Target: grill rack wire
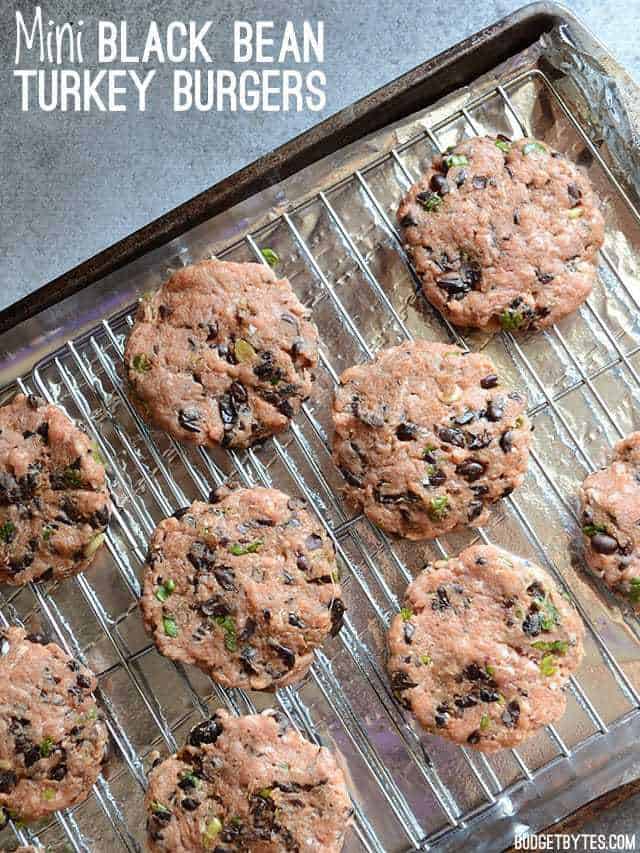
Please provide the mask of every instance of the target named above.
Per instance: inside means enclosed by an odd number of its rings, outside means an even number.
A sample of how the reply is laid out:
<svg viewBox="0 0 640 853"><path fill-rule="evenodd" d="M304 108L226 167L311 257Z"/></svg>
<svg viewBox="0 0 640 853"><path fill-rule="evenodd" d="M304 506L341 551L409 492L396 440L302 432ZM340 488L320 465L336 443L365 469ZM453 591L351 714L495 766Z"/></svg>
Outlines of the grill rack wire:
<svg viewBox="0 0 640 853"><path fill-rule="evenodd" d="M399 605L398 597L377 565L376 555L383 552L406 584L413 575L396 546L361 515L348 517L317 459L311 441L297 421L287 434L267 442L274 459L265 463L259 451L226 452L230 470L206 449L191 450L164 436L170 454L163 452L128 400L118 373L123 350L123 332L133 323L130 311L109 320L45 358L28 376L16 380L17 387L65 406L85 427L106 460L114 501L114 517L107 539L108 555L133 600L140 596L137 568L145 561L145 539L156 525L141 496L103 435L97 412L108 418L114 398L136 428L137 437L110 423L148 498L166 515L231 478L243 485L271 485L274 463L282 467L299 493L305 496L334 542L341 565L347 569L345 581L365 602L382 628ZM567 689L591 722L592 733L572 747L553 725L545 730L555 754L537 767L530 767L518 748L509 752L517 773L506 786L488 757L459 747L461 764L480 793L480 802L466 809L430 754L430 747L392 696L379 658L364 640L348 612L336 645L347 653L356 674L367 682L415 774L439 812L432 825L417 813L396 775L383 760L379 743L370 736L326 650L317 651L309 681L335 718L341 735L342 751L356 756L370 776L369 784L393 821L393 849L433 850L485 813L500 800L611 730L638 716L640 696L579 600L572 596L600 655L629 708L617 720L608 723L575 676ZM205 693L194 682L193 672L171 663L192 706L171 721L138 664L156 651L149 640L133 652L119 630L135 607L113 618L90 582L92 574L71 580L104 635L115 661L97 673L100 684L98 695L121 767L112 781L100 776L91 798L110 836L110 849L140 850L140 827L128 827L121 800L112 792L113 783L128 773L137 789L145 789L145 760L154 744L173 752L182 740L175 733L196 716L208 717L213 702L239 714L255 711L257 698L236 690L223 690L208 679ZM278 227L285 228L310 272L365 358L372 358L372 349L293 218L311 204L319 203L373 295L406 340L413 335L330 200L333 192L354 181L370 207L377 225L408 265L397 229L366 179L384 161L392 163L402 191L417 178L402 157L415 146L430 142L433 151L444 150L438 136L460 121L469 135L482 132L471 113L490 99L498 99L518 135L527 135L527 128L509 94L519 85L533 81L542 86L601 168L637 223L640 219L631 201L550 79L538 69L529 69L485 93L423 131L219 253L224 258L241 251L264 263L259 244ZM631 361L640 344L626 350L589 300L583 307L613 349L614 357L589 374L559 329L553 328L555 339L579 377L555 394L549 390L515 337L503 332L506 348L522 365L542 397L530 410L530 417L549 410L565 432L588 471L596 466L558 405L563 397L585 387L620 438L623 432L594 383L615 365L623 365L640 389L640 376ZM0 624L21 621L26 610L44 620L57 643L84 661L83 639L76 637L69 618L56 603L56 585L31 584L32 608L22 606L20 589L6 590L0 600ZM76 852L91 849L80 806L56 814L39 834L12 822L11 827L20 844L56 838ZM104 684L118 671L126 674L133 702L140 704L155 726L142 751L130 736ZM323 740L301 688L278 690L274 700L295 727L317 744ZM379 853L391 848L359 798L354 798L355 817L347 847ZM568 583L545 552L544 542L523 512L516 494L506 499L509 511L569 596ZM569 514L577 519L573 507L534 448L531 461ZM307 403L300 417L316 442L329 449L327 432ZM606 249L600 258L636 309L640 304ZM297 453L322 489L339 521L333 525L313 485L300 470ZM195 492L188 495L168 466L169 456L183 467ZM437 315L450 340L468 350L467 341L445 320ZM320 364L334 383L339 377L323 349ZM379 550L371 554L364 538L373 540ZM135 442L141 441L149 463L141 456ZM437 553L446 557L445 546L436 540ZM350 555L354 547L366 573ZM479 540L489 542L487 531L479 529Z"/></svg>

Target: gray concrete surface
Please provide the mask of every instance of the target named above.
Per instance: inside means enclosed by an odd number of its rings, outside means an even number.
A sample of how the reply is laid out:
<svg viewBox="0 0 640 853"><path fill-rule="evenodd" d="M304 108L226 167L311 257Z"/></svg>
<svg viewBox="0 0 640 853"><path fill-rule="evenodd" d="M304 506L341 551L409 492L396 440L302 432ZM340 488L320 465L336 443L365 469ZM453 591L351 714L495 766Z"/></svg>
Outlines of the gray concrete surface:
<svg viewBox="0 0 640 853"><path fill-rule="evenodd" d="M58 21L84 19L86 32L94 18L127 19L134 42L150 18L164 24L178 18L213 19L218 33L217 65L229 65L232 19L323 18L326 28L327 107L322 114L173 114L168 100L159 91L169 72L161 69L146 113L105 114L22 113L11 73L15 42L14 9L29 9L33 4L0 0L0 116L0 307L5 306L332 113L521 5L519 0L461 0L453 4L424 0L418 6L394 0L307 0L244 2L200 0L49 0L44 10ZM566 0L568 4L609 47L620 61L640 80L640 0ZM589 825L591 832L636 831L639 797Z"/></svg>

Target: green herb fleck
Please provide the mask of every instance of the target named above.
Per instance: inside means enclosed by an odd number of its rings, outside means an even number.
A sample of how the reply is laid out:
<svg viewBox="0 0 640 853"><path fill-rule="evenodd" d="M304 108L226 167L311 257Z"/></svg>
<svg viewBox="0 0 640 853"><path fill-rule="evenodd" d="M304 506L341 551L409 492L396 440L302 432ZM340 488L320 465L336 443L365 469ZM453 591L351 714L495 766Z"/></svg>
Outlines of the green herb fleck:
<svg viewBox="0 0 640 853"><path fill-rule="evenodd" d="M548 598L544 600L542 605L545 611L540 621L541 627L543 631L550 631L559 625L559 612L553 603Z"/></svg>
<svg viewBox="0 0 640 853"><path fill-rule="evenodd" d="M91 445L91 453L95 461L100 464L104 466L106 462L95 440Z"/></svg>
<svg viewBox="0 0 640 853"><path fill-rule="evenodd" d="M79 470L71 466L69 466L63 470L63 476L64 484L69 488L78 488L82 483L81 475Z"/></svg>
<svg viewBox="0 0 640 853"><path fill-rule="evenodd" d="M511 147L510 143L504 140L498 139L495 142L496 147L500 149L503 153L507 153L510 151Z"/></svg>
<svg viewBox="0 0 640 853"><path fill-rule="evenodd" d="M437 466L433 464L429 463L426 467L426 473L428 478L429 478L435 475L437 470ZM429 483L425 481L425 485L429 485Z"/></svg>
<svg viewBox="0 0 640 853"><path fill-rule="evenodd" d="M171 813L170 809L161 803L157 801L151 801L151 809L154 814L162 814L166 815Z"/></svg>
<svg viewBox="0 0 640 853"><path fill-rule="evenodd" d="M262 256L270 267L273 268L277 266L280 261L280 259L276 252L270 248L266 247L261 250Z"/></svg>
<svg viewBox="0 0 640 853"><path fill-rule="evenodd" d="M42 791L42 796L45 800L50 801L54 799L55 797L55 790L51 788L47 788Z"/></svg>
<svg viewBox="0 0 640 853"><path fill-rule="evenodd" d="M176 586L174 579L169 578L161 585L156 589L155 593L155 597L163 604L168 598L175 590Z"/></svg>
<svg viewBox="0 0 640 853"><path fill-rule="evenodd" d="M245 546L238 543L234 543L228 547L228 551L235 556L241 556L258 552L263 543L262 540L257 540Z"/></svg>
<svg viewBox="0 0 640 853"><path fill-rule="evenodd" d="M272 798L272 789L267 787L267 788L260 789L258 792L258 796L259 796L264 799L268 799Z"/></svg>
<svg viewBox="0 0 640 853"><path fill-rule="evenodd" d="M577 206L572 208L568 211L568 218L572 220L580 218L584 215L584 208L581 206Z"/></svg>
<svg viewBox="0 0 640 853"><path fill-rule="evenodd" d="M172 638L176 638L178 635L178 627L176 622L174 618L170 617L164 617L163 620L164 634Z"/></svg>
<svg viewBox="0 0 640 853"><path fill-rule="evenodd" d="M636 603L640 602L640 578L637 577L630 580L628 597L632 603Z"/></svg>
<svg viewBox="0 0 640 853"><path fill-rule="evenodd" d="M51 538L54 533L55 532L53 528L46 525L43 529L42 534L43 540L47 541Z"/></svg>
<svg viewBox="0 0 640 853"><path fill-rule="evenodd" d="M49 756L53 750L55 745L54 739L47 735L42 741L39 745L40 755L45 758Z"/></svg>
<svg viewBox="0 0 640 853"><path fill-rule="evenodd" d="M216 842L217 837L223 828L222 822L217 816L207 821L202 837L203 845L207 850L212 849Z"/></svg>
<svg viewBox="0 0 640 853"><path fill-rule="evenodd" d="M199 777L195 775L192 771L184 771L181 775L181 779L189 782L193 787L197 787L201 781Z"/></svg>
<svg viewBox="0 0 640 853"><path fill-rule="evenodd" d="M8 521L0 526L0 541L6 544L10 543L15 538L16 528L12 522Z"/></svg>
<svg viewBox="0 0 640 853"><path fill-rule="evenodd" d="M519 329L523 322L523 317L521 312L510 309L506 309L500 316L500 323L503 330L508 331L513 331Z"/></svg>
<svg viewBox="0 0 640 853"><path fill-rule="evenodd" d="M525 144L522 150L524 155L527 156L534 153L547 153L546 147L537 141L533 141Z"/></svg>
<svg viewBox="0 0 640 853"><path fill-rule="evenodd" d="M540 651L562 655L566 654L568 647L568 641L557 640L548 642L544 641L538 641L531 643L532 647Z"/></svg>
<svg viewBox="0 0 640 853"><path fill-rule="evenodd" d="M540 661L539 665L539 669L542 675L546 677L550 677L556 674L557 669L554 656L553 654L546 654Z"/></svg>
<svg viewBox="0 0 640 853"><path fill-rule="evenodd" d="M256 356L256 352L253 346L247 341L243 339L239 339L235 341L234 349L234 353L238 362L243 363L247 363L253 361Z"/></svg>
<svg viewBox="0 0 640 853"><path fill-rule="evenodd" d="M487 714L483 714L480 721L480 731L486 731L490 727L491 723L491 717Z"/></svg>
<svg viewBox="0 0 640 853"><path fill-rule="evenodd" d="M517 619L522 619L524 618L524 614L523 610L519 607L516 607L514 612Z"/></svg>
<svg viewBox="0 0 640 853"><path fill-rule="evenodd" d="M448 496L442 495L431 499L428 513L432 520L437 521L441 520L445 517L449 510L448 503Z"/></svg>
<svg viewBox="0 0 640 853"><path fill-rule="evenodd" d="M143 373L151 371L152 366L151 361L145 353L135 355L132 361L132 365L135 371L139 373Z"/></svg>
<svg viewBox="0 0 640 853"><path fill-rule="evenodd" d="M400 609L400 613L402 620L406 622L410 620L412 618L413 614L412 610L409 608L404 607Z"/></svg>
<svg viewBox="0 0 640 853"><path fill-rule="evenodd" d="M605 533L607 528L601 525L593 524L588 524L584 525L582 529L584 534L590 538L599 533Z"/></svg>
<svg viewBox="0 0 640 853"><path fill-rule="evenodd" d="M423 452L423 457L425 457L430 454L437 450L436 446L432 444L429 444L424 447Z"/></svg>
<svg viewBox="0 0 640 853"><path fill-rule="evenodd" d="M521 428L524 424L524 417L522 416L518 416L515 421L515 424L514 424L516 428Z"/></svg>
<svg viewBox="0 0 640 853"><path fill-rule="evenodd" d="M103 544L106 538L104 533L98 533L92 537L92 539L88 542L83 551L84 555L87 559L91 558Z"/></svg>
<svg viewBox="0 0 640 853"><path fill-rule="evenodd" d="M443 158L445 163L448 168L464 166L469 164L469 160L465 155L455 154L451 154Z"/></svg>
<svg viewBox="0 0 640 853"><path fill-rule="evenodd" d="M492 678L495 674L495 669L494 667L490 665L486 665L485 668L486 673Z"/></svg>
<svg viewBox="0 0 640 853"><path fill-rule="evenodd" d="M419 202L424 209L429 212L434 212L442 205L443 201L442 197L436 193L431 193L418 199Z"/></svg>
<svg viewBox="0 0 640 853"><path fill-rule="evenodd" d="M237 651L237 637L236 626L234 618L230 616L217 616L213 618L215 622L222 627L225 637L224 642L226 650L233 652Z"/></svg>
<svg viewBox="0 0 640 853"><path fill-rule="evenodd" d="M242 819L238 816L234 816L230 819L229 823L234 826L237 827L241 827L242 825Z"/></svg>
<svg viewBox="0 0 640 853"><path fill-rule="evenodd" d="M432 657L428 654L424 654L419 657L420 664L427 666L432 664Z"/></svg>

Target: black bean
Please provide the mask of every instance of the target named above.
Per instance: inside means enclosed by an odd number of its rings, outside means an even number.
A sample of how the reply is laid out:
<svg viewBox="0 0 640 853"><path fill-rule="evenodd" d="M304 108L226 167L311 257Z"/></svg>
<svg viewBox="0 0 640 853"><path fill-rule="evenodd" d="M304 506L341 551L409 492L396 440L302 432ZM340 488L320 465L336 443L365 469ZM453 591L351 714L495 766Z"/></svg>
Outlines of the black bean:
<svg viewBox="0 0 640 853"><path fill-rule="evenodd" d="M317 534L313 533L306 537L305 543L305 547L310 551L321 549L323 545L323 541L322 537Z"/></svg>
<svg viewBox="0 0 640 853"><path fill-rule="evenodd" d="M462 426L467 424L473 421L476 417L476 413L468 409L460 415L453 419L453 422L457 425Z"/></svg>
<svg viewBox="0 0 640 853"><path fill-rule="evenodd" d="M209 545L199 540L195 540L192 544L186 557L189 561L198 572L210 571L214 566L216 558L216 552Z"/></svg>
<svg viewBox="0 0 640 853"><path fill-rule="evenodd" d="M237 411L229 394L222 394L218 402L219 414L224 427L226 429L233 425L237 419L238 415Z"/></svg>
<svg viewBox="0 0 640 853"><path fill-rule="evenodd" d="M236 591L237 588L235 582L235 572L231 567L225 566L217 566L213 569L213 573L219 585L226 591Z"/></svg>
<svg viewBox="0 0 640 853"><path fill-rule="evenodd" d="M508 453L512 451L513 447L513 443L514 435L513 431L507 429L501 436L499 443L501 448L504 453Z"/></svg>
<svg viewBox="0 0 640 853"><path fill-rule="evenodd" d="M470 522L476 519L482 512L484 505L481 500L476 500L469 503L468 514L468 521Z"/></svg>
<svg viewBox="0 0 640 853"><path fill-rule="evenodd" d="M417 225L417 223L411 214L406 214L400 221L400 225L404 228L413 227Z"/></svg>
<svg viewBox="0 0 640 853"><path fill-rule="evenodd" d="M447 720L447 714L439 713L434 714L434 720L437 727L442 727L446 726Z"/></svg>
<svg viewBox="0 0 640 853"><path fill-rule="evenodd" d="M308 562L304 554L298 554L296 560L296 564L298 569L304 572L310 571L310 567Z"/></svg>
<svg viewBox="0 0 640 853"><path fill-rule="evenodd" d="M24 759L25 767L29 768L39 761L41 757L41 753L39 747L34 745L30 745L24 751Z"/></svg>
<svg viewBox="0 0 640 853"><path fill-rule="evenodd" d="M348 483L356 488L362 488L364 483L363 479L352 472L350 469L343 465L339 469L347 482Z"/></svg>
<svg viewBox="0 0 640 853"><path fill-rule="evenodd" d="M437 278L437 286L446 292L449 299L462 300L472 289L470 282L464 279L456 272L449 272L442 275Z"/></svg>
<svg viewBox="0 0 640 853"><path fill-rule="evenodd" d="M229 615L230 611L227 605L217 597L213 597L202 602L198 605L198 609L201 614L206 617L225 616Z"/></svg>
<svg viewBox="0 0 640 853"><path fill-rule="evenodd" d="M396 435L399 440L404 441L409 441L414 439L417 433L418 428L414 423L406 422L398 425L396 429Z"/></svg>
<svg viewBox="0 0 640 853"><path fill-rule="evenodd" d="M294 667L296 658L295 653L288 648L278 643L270 643L271 647L282 660L287 668L287 669L291 669Z"/></svg>
<svg viewBox="0 0 640 853"><path fill-rule="evenodd" d="M47 645L50 641L48 637L44 633L40 632L34 632L36 633L31 633L26 636L27 640L32 643L42 645Z"/></svg>
<svg viewBox="0 0 640 853"><path fill-rule="evenodd" d="M439 438L445 443L454 445L461 448L465 447L465 438L464 434L461 430L452 428L443 428L438 431Z"/></svg>
<svg viewBox="0 0 640 853"><path fill-rule="evenodd" d="M106 528L109 522L110 514L109 506L106 505L92 513L89 520L90 525L95 529L100 528Z"/></svg>
<svg viewBox="0 0 640 853"><path fill-rule="evenodd" d="M218 719L214 717L199 724L191 730L188 740L190 745L197 747L203 744L212 744L216 742L218 738L222 734L223 728L222 724Z"/></svg>
<svg viewBox="0 0 640 853"><path fill-rule="evenodd" d="M88 690L91 688L92 684L91 680L86 676L82 673L77 675L76 682L81 689Z"/></svg>
<svg viewBox="0 0 640 853"><path fill-rule="evenodd" d="M393 690L399 692L414 688L418 686L416 682L412 681L408 674L402 670L396 670L391 673L391 682Z"/></svg>
<svg viewBox="0 0 640 853"><path fill-rule="evenodd" d="M443 611L451 606L447 591L444 586L439 586L436 591L436 594L431 603L432 609L436 611Z"/></svg>
<svg viewBox="0 0 640 853"><path fill-rule="evenodd" d="M186 798L181 801L181 807L188 811L193 811L197 809L200 805L199 801L192 798Z"/></svg>
<svg viewBox="0 0 640 853"><path fill-rule="evenodd" d="M475 175L472 180L472 185L474 189L482 189L486 188L488 180L487 176L483 176Z"/></svg>
<svg viewBox="0 0 640 853"><path fill-rule="evenodd" d="M515 700L511 700L501 715L502 722L509 728L515 727L519 719L520 713L520 708L519 703Z"/></svg>
<svg viewBox="0 0 640 853"><path fill-rule="evenodd" d="M412 622L408 621L404 623L404 639L406 644L412 644L414 633L415 635L415 626Z"/></svg>
<svg viewBox="0 0 640 853"><path fill-rule="evenodd" d="M196 409L181 409L178 414L178 421L180 426L186 431L193 433L198 433L201 431L199 426L200 416L200 412Z"/></svg>
<svg viewBox="0 0 640 853"><path fill-rule="evenodd" d="M172 517L177 519L181 519L189 512L191 508L190 506L186 506L178 509L173 513L172 512Z"/></svg>
<svg viewBox="0 0 640 853"><path fill-rule="evenodd" d="M37 395L33 394L29 394L27 398L28 404L31 409L36 410L45 403L44 399Z"/></svg>
<svg viewBox="0 0 640 853"><path fill-rule="evenodd" d="M492 422L497 422L501 420L504 414L504 401L501 399L497 399L488 401L485 415L488 420Z"/></svg>
<svg viewBox="0 0 640 853"><path fill-rule="evenodd" d="M567 191L570 198L574 201L578 201L582 198L582 193L580 189L575 182L570 182L567 186Z"/></svg>
<svg viewBox="0 0 640 853"><path fill-rule="evenodd" d="M195 780L191 774L184 777L178 782L178 787L183 790L187 790L196 787L196 778Z"/></svg>
<svg viewBox="0 0 640 853"><path fill-rule="evenodd" d="M67 774L67 767L65 763L60 763L52 768L49 772L48 776L51 779L58 782L63 781Z"/></svg>
<svg viewBox="0 0 640 853"><path fill-rule="evenodd" d="M461 169L456 177L456 185L459 189L465 182L468 176L468 172L464 169Z"/></svg>
<svg viewBox="0 0 640 853"><path fill-rule="evenodd" d="M615 538L603 533L598 533L590 538L590 545L593 550L602 555L610 555L616 553L619 547L618 543Z"/></svg>
<svg viewBox="0 0 640 853"><path fill-rule="evenodd" d="M474 482L482 476L485 470L485 465L481 462L474 460L468 460L456 467L456 472L465 478L468 482Z"/></svg>
<svg viewBox="0 0 640 853"><path fill-rule="evenodd" d="M537 581L535 581L529 585L526 590L529 596L538 599L545 599L545 591L541 584Z"/></svg>
<svg viewBox="0 0 640 853"><path fill-rule="evenodd" d="M10 793L17 784L17 776L12 770L0 770L0 793Z"/></svg>
<svg viewBox="0 0 640 853"><path fill-rule="evenodd" d="M445 195L450 192L448 182L444 176L436 173L434 173L430 180L429 188L441 196Z"/></svg>
<svg viewBox="0 0 640 853"><path fill-rule="evenodd" d="M244 386L239 381L235 381L231 383L229 390L231 398L236 407L238 408L248 400L248 394Z"/></svg>
<svg viewBox="0 0 640 853"><path fill-rule="evenodd" d="M464 696L456 696L454 699L454 704L458 707L464 709L471 707L475 707L478 703L478 699L477 695L473 693L470 693Z"/></svg>
<svg viewBox="0 0 640 853"><path fill-rule="evenodd" d="M330 606L331 624L331 636L337 636L342 627L344 615L346 609L343 601L339 598L334 598L331 602Z"/></svg>
<svg viewBox="0 0 640 853"><path fill-rule="evenodd" d="M498 384L498 376L494 374L490 374L481 379L480 384L483 389L490 389L496 387Z"/></svg>
<svg viewBox="0 0 640 853"><path fill-rule="evenodd" d="M499 701L500 695L497 691L488 689L484 687L481 687L479 692L480 700L484 702L491 703Z"/></svg>
<svg viewBox="0 0 640 853"><path fill-rule="evenodd" d="M438 468L429 475L424 482L424 486L425 485L432 487L436 487L441 485L445 483L447 478L445 474L442 470Z"/></svg>
<svg viewBox="0 0 640 853"><path fill-rule="evenodd" d="M544 273L536 268L536 277L539 282L544 285L549 283L554 280L554 275L548 273Z"/></svg>
<svg viewBox="0 0 640 853"><path fill-rule="evenodd" d="M480 743L481 735L479 730L473 730L467 738L467 742L472 745Z"/></svg>
<svg viewBox="0 0 640 853"><path fill-rule="evenodd" d="M306 626L305 622L294 612L290 612L288 615L288 623L294 627L301 628L305 628Z"/></svg>
<svg viewBox="0 0 640 853"><path fill-rule="evenodd" d="M518 209L515 209L514 212L513 217L513 221L515 225L520 225L520 214Z"/></svg>
<svg viewBox="0 0 640 853"><path fill-rule="evenodd" d="M493 439L493 437L489 431L483 430L481 433L475 434L471 432L466 432L466 437L467 447L472 450L481 449L485 448L490 444Z"/></svg>
<svg viewBox="0 0 640 853"><path fill-rule="evenodd" d="M286 399L279 401L277 407L278 411L286 417L286 418L291 419L295 416L295 412L290 402Z"/></svg>
<svg viewBox="0 0 640 853"><path fill-rule="evenodd" d="M530 610L522 623L522 629L525 634L530 637L534 637L539 635L542 629L541 624L541 617L539 612L534 610Z"/></svg>
<svg viewBox="0 0 640 853"><path fill-rule="evenodd" d="M487 679L487 674L485 670L480 668L478 664L474 663L467 665L463 671L463 674L465 678L471 681L483 681Z"/></svg>

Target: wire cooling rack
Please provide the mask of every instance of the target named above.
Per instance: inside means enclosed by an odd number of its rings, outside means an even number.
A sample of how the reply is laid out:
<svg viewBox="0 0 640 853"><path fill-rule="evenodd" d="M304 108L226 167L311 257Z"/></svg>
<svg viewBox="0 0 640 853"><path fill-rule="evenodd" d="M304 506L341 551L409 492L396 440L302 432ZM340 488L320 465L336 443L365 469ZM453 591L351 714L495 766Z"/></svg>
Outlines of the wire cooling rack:
<svg viewBox="0 0 640 853"><path fill-rule="evenodd" d="M313 741L333 744L343 755L352 783L355 817L347 838L347 851L454 850L473 838L474 849L498 850L523 829L539 829L589 799L589 780L606 768L609 755L631 755L640 730L639 699L632 663L640 658L635 620L623 616L602 591L573 569L568 546L579 529L574 504L577 483L605 459L608 444L633 427L633 405L640 397L640 328L631 316L640 306L619 241L634 241L640 218L618 182L548 77L535 68L494 89L220 253L225 259L263 261L261 248L272 247L283 261L278 268L313 312L321 334L321 364L314 394L288 432L244 453L187 448L144 424L126 398L121 371L124 342L132 320L131 312L111 318L48 356L12 387L41 394L83 424L106 460L115 509L105 551L90 572L60 585L33 584L21 589L3 588L0 611L3 622L40 622L62 646L92 667L99 677L99 696L114 747L90 800L35 828L9 825L19 842L40 841L54 850L140 850L144 845L143 793L148 766L158 752L169 753L182 744L187 729L220 705L242 714L276 703L298 729ZM137 605L148 536L160 519L224 482L272 485L307 497L335 544L349 608L341 634L318 651L310 674L301 685L267 696L220 688L198 671L162 659L144 633ZM509 334L465 339L421 299L393 219L398 200L433 155L464 136L478 133L536 135L585 164L606 207L608 241L601 254L600 284L576 316L546 332L517 339ZM341 501L339 476L330 458L330 406L332 387L345 366L371 358L376 350L416 336L450 341L489 353L505 379L527 391L536 434L530 472L522 488L496 508L486 530L468 531L425 545L391 540ZM547 566L575 602L588 628L585 664L569 684L566 717L515 750L488 757L423 733L393 698L384 669L384 631L408 583L426 561L459 549L478 538L504 545ZM562 801L562 791L578 786L582 800ZM525 120L522 104L537 104Z"/></svg>

